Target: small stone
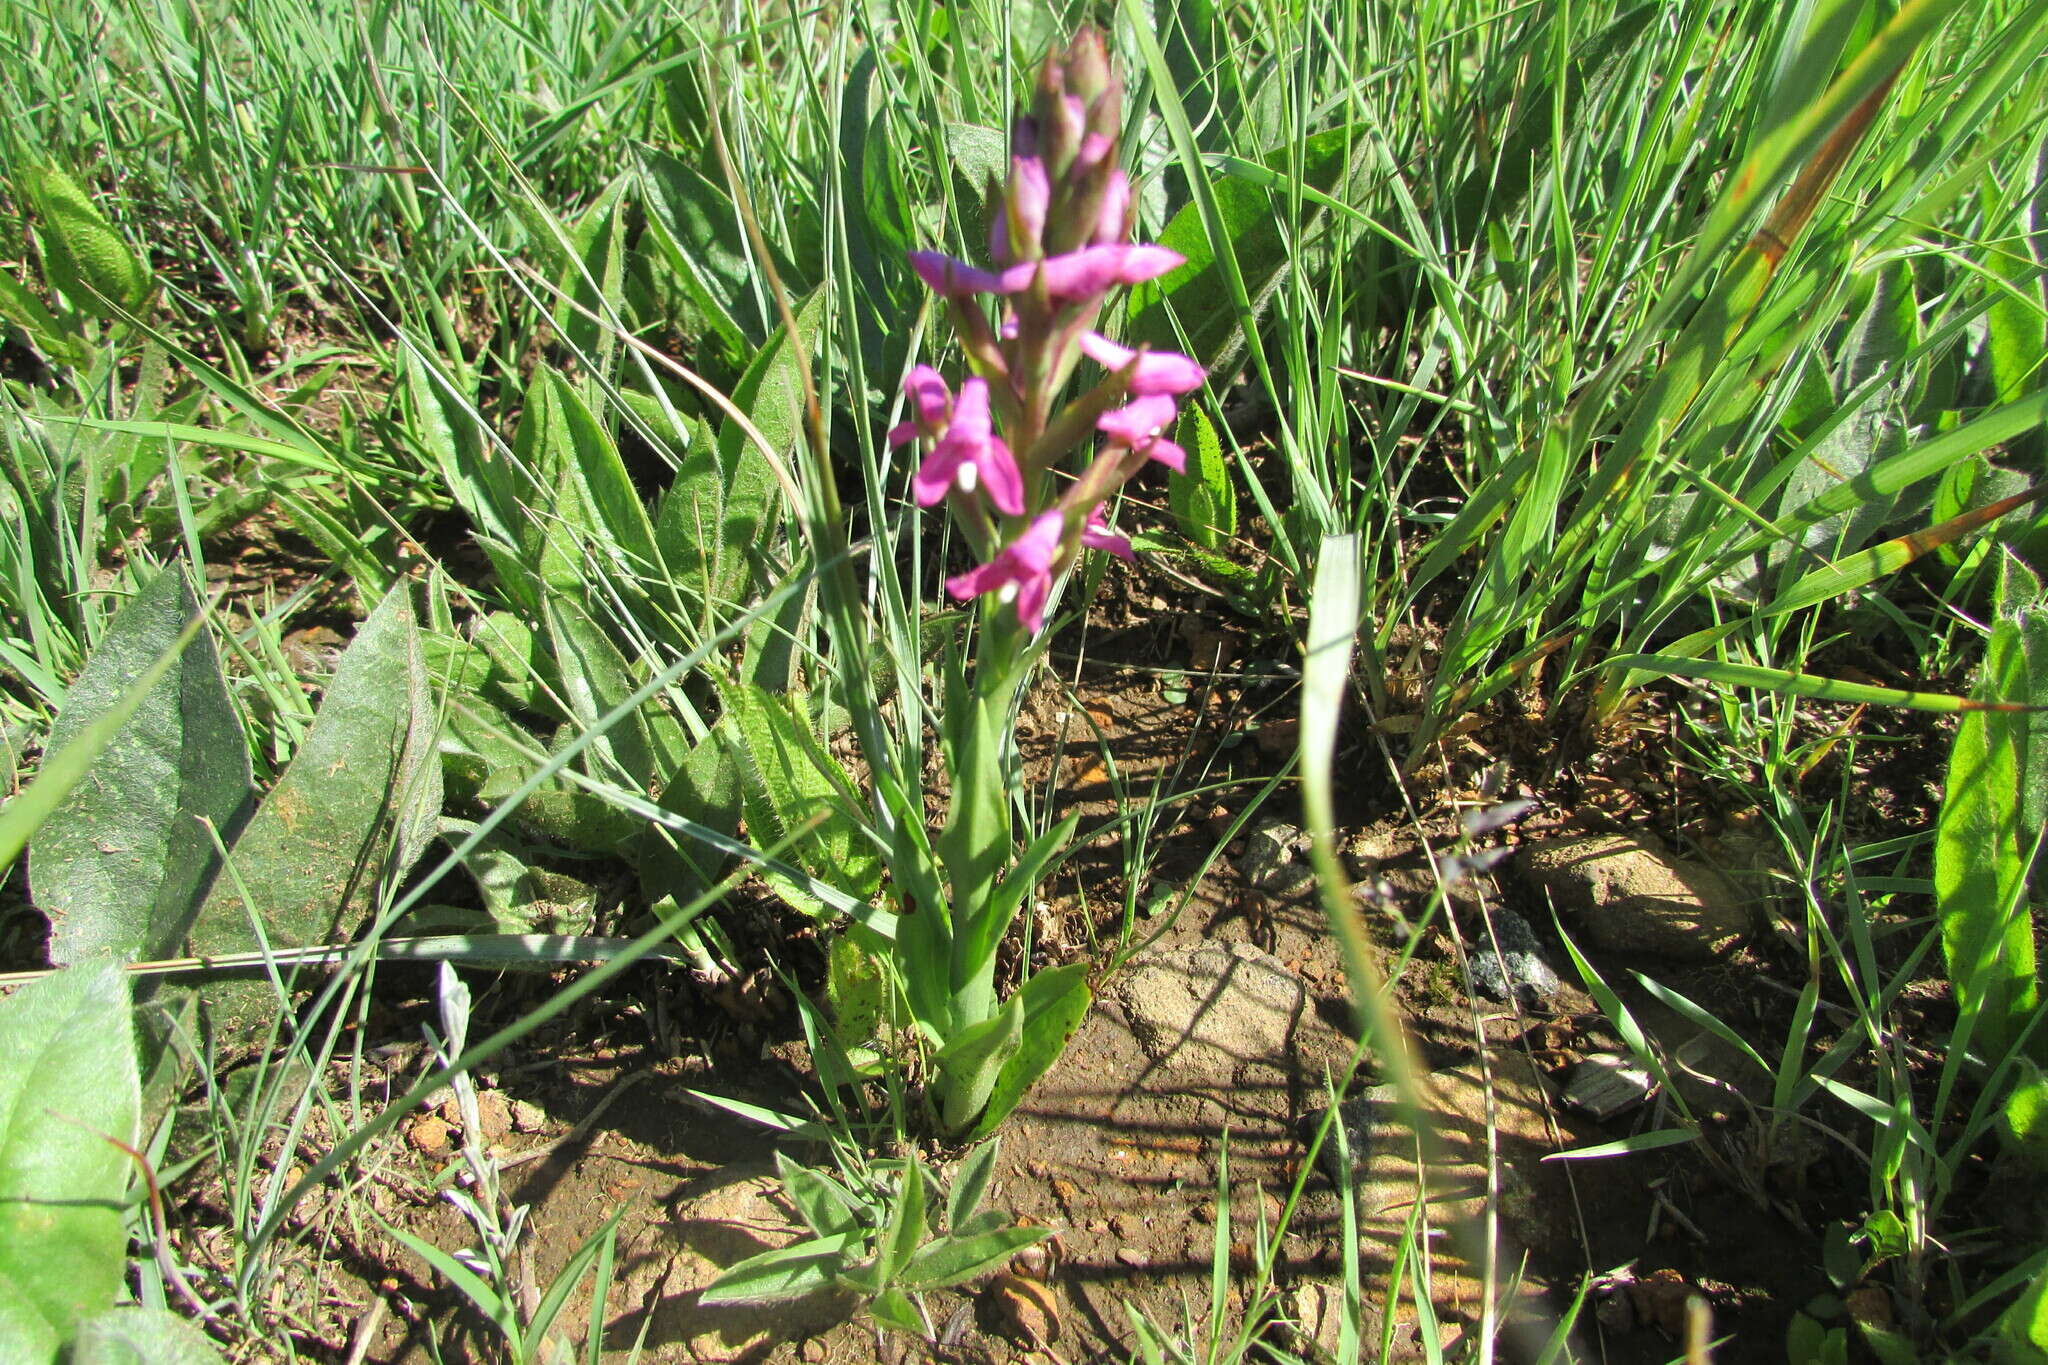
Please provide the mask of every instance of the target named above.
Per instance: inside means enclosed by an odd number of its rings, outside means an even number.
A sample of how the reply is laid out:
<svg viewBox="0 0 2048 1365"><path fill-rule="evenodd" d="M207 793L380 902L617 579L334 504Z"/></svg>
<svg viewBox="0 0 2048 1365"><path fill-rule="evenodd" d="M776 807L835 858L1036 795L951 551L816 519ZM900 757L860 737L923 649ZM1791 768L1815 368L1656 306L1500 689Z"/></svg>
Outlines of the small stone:
<svg viewBox="0 0 2048 1365"><path fill-rule="evenodd" d="M1305 858L1296 856L1306 851L1308 841L1298 828L1276 820L1265 820L1256 825L1247 836L1245 852L1237 861L1238 869L1249 884L1272 895L1286 895L1299 889L1314 878L1313 869Z"/></svg>
<svg viewBox="0 0 2048 1365"><path fill-rule="evenodd" d="M1133 1037L1152 1059L1177 1069L1231 1075L1248 1063L1282 1064L1308 1007L1307 986L1274 956L1244 944L1211 944L1198 949L1149 953L1138 956L1111 989L1124 1007Z"/></svg>
<svg viewBox="0 0 2048 1365"><path fill-rule="evenodd" d="M1753 921L1747 905L1729 881L1713 868L1677 858L1632 837L1602 835L1527 844L1518 851L1517 862L1524 876L1553 900L1572 932L1584 942L1612 952L1645 954L1685 961L1716 961L1748 935Z"/></svg>
<svg viewBox="0 0 2048 1365"><path fill-rule="evenodd" d="M514 1099L510 1103L510 1117L513 1130L518 1133L529 1134L544 1131L547 1125L547 1117L544 1110L530 1101Z"/></svg>
<svg viewBox="0 0 2048 1365"><path fill-rule="evenodd" d="M435 1158L444 1157L452 1151L453 1129L443 1118L433 1114L426 1114L415 1117L408 1130L408 1140L413 1147L424 1155Z"/></svg>
<svg viewBox="0 0 2048 1365"><path fill-rule="evenodd" d="M1389 1121L1391 1115L1383 1114L1381 1101L1368 1094L1345 1099L1338 1105L1338 1122L1342 1127L1342 1146L1336 1124L1332 1125L1317 1155L1318 1165L1335 1186L1339 1184L1344 1152L1348 1152L1354 1183L1369 1162L1373 1133ZM1306 1145L1322 1130L1329 1107L1320 1107L1308 1111L1301 1120L1301 1138Z"/></svg>
<svg viewBox="0 0 2048 1365"><path fill-rule="evenodd" d="M1534 1008L1542 999L1559 991L1563 985L1541 954L1541 946L1527 921L1510 909L1492 908L1489 917L1492 933L1475 932L1468 938L1467 947L1474 984L1491 998L1505 1002L1514 1000L1526 1008Z"/></svg>
<svg viewBox="0 0 2048 1365"><path fill-rule="evenodd" d="M1562 1099L1569 1105L1598 1121L1605 1121L1647 1101L1655 1087L1650 1074L1629 1058L1617 1053L1603 1053L1587 1057L1574 1068L1564 1088Z"/></svg>
<svg viewBox="0 0 2048 1365"><path fill-rule="evenodd" d="M829 1346L823 1338L819 1337L806 1338L800 1348L802 1359L810 1365L822 1365L829 1357Z"/></svg>
<svg viewBox="0 0 2048 1365"><path fill-rule="evenodd" d="M501 1091L491 1090L481 1092L476 1096L480 1130L486 1143L500 1141L513 1129L513 1122L510 1103Z"/></svg>
<svg viewBox="0 0 2048 1365"><path fill-rule="evenodd" d="M1000 1273L991 1279L982 1294L998 1331L1034 1349L1042 1348L1060 1337L1062 1329L1056 1301L1047 1287L1033 1280L1007 1273Z"/></svg>
<svg viewBox="0 0 2048 1365"><path fill-rule="evenodd" d="M1129 1268L1138 1269L1149 1268L1151 1263L1148 1255L1138 1248L1130 1247L1122 1247L1115 1254L1115 1259L1121 1264Z"/></svg>

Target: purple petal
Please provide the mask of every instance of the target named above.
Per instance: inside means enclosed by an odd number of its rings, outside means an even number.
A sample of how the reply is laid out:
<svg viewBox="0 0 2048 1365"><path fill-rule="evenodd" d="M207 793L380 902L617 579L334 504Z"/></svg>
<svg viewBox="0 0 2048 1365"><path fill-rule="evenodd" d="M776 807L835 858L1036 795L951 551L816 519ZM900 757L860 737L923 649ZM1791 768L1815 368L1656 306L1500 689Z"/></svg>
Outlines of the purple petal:
<svg viewBox="0 0 2048 1365"><path fill-rule="evenodd" d="M890 429L887 435L887 444L892 450L917 439L920 433L915 422L905 421Z"/></svg>
<svg viewBox="0 0 2048 1365"><path fill-rule="evenodd" d="M1021 515L1024 509L1024 488L1020 469L1006 442L992 437L984 454L977 464L980 484L985 490L990 503L1006 516Z"/></svg>
<svg viewBox="0 0 2048 1365"><path fill-rule="evenodd" d="M957 433L963 441L978 444L988 441L991 430L987 381L977 376L964 381L952 414L952 421L947 433L949 440Z"/></svg>
<svg viewBox="0 0 2048 1365"><path fill-rule="evenodd" d="M966 601L999 587L1005 579L998 561L990 561L946 580L947 591L957 600Z"/></svg>
<svg viewBox="0 0 2048 1365"><path fill-rule="evenodd" d="M977 292L1012 292L1002 288L1000 277L939 253L915 250L907 256L913 269L929 287L950 298Z"/></svg>
<svg viewBox="0 0 2048 1365"><path fill-rule="evenodd" d="M1172 441L1162 438L1155 438L1142 448L1146 456L1165 465L1176 473L1184 474L1186 470L1186 451Z"/></svg>
<svg viewBox="0 0 2048 1365"><path fill-rule="evenodd" d="M1077 176L1089 173L1099 167L1115 147L1114 140L1100 133L1090 132L1083 139L1077 152L1074 166L1070 173Z"/></svg>
<svg viewBox="0 0 2048 1365"><path fill-rule="evenodd" d="M1136 352L1093 332L1084 332L1080 340L1081 349L1091 358L1108 370L1120 373L1136 359L1137 367L1128 387L1134 396L1185 393L1199 387L1205 376L1204 369L1187 356L1169 352Z"/></svg>
<svg viewBox="0 0 2048 1365"><path fill-rule="evenodd" d="M1043 614L1050 590L1050 575L1035 575L1019 583L1015 603L1019 619L1027 631L1034 635L1043 628Z"/></svg>
<svg viewBox="0 0 2048 1365"><path fill-rule="evenodd" d="M1042 273L1047 293L1055 302L1101 295L1114 285L1141 283L1174 269L1186 259L1167 248L1150 245L1107 245L1087 247L1038 262L1021 263L1003 271L1000 277L1000 292L1013 293L1026 289Z"/></svg>
<svg viewBox="0 0 2048 1365"><path fill-rule="evenodd" d="M946 421L951 411L952 399L951 393L942 375L931 366L919 364L911 371L904 381L904 391L913 408L913 420L927 428L937 428Z"/></svg>
<svg viewBox="0 0 2048 1365"><path fill-rule="evenodd" d="M1093 241L1098 245L1121 244L1128 230L1131 195L1129 178L1121 169L1110 173L1099 210Z"/></svg>
<svg viewBox="0 0 2048 1365"><path fill-rule="evenodd" d="M1102 507L1098 505L1089 515L1080 534L1080 542L1083 546L1111 553L1128 561L1135 562L1135 555L1129 539L1109 529L1104 518Z"/></svg>
<svg viewBox="0 0 2048 1365"><path fill-rule="evenodd" d="M942 440L926 457L913 476L913 491L916 502L921 506L933 506L942 501L955 482L964 459L961 449Z"/></svg>
<svg viewBox="0 0 2048 1365"><path fill-rule="evenodd" d="M1012 557L1020 570L1039 575L1047 573L1058 554L1065 532L1065 516L1055 509L1040 514L1022 534L1004 551L1004 555Z"/></svg>
<svg viewBox="0 0 2048 1365"><path fill-rule="evenodd" d="M1035 244L1042 235L1051 196L1050 184L1043 162L1035 157L1014 157L1011 167L1009 209L1019 225L1025 229L1028 241Z"/></svg>
<svg viewBox="0 0 2048 1365"><path fill-rule="evenodd" d="M1171 397L1164 395L1146 395L1121 408L1104 413L1097 421L1098 428L1115 441L1135 449L1142 449L1147 443L1156 439L1163 428L1175 416L1176 406Z"/></svg>

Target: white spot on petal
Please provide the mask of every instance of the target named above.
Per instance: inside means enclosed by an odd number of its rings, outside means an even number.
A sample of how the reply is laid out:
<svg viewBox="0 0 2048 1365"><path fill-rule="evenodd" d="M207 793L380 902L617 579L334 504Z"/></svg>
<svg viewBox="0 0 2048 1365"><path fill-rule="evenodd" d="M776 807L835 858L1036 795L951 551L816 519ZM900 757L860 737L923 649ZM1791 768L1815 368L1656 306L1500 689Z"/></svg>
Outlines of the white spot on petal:
<svg viewBox="0 0 2048 1365"><path fill-rule="evenodd" d="M1006 605L1014 602L1019 593L1019 586L1015 581L1004 583L998 590L996 595L999 603Z"/></svg>
<svg viewBox="0 0 2048 1365"><path fill-rule="evenodd" d="M956 474L956 482L962 494L972 494L977 486L979 477L978 467L972 460L961 462Z"/></svg>

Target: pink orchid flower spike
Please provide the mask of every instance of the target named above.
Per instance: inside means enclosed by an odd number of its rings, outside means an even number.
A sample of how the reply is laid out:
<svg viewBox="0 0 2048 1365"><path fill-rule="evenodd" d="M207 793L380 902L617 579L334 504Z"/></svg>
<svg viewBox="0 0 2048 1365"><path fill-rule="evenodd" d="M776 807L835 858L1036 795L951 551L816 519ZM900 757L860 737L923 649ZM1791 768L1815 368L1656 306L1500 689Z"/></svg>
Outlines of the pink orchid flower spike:
<svg viewBox="0 0 2048 1365"><path fill-rule="evenodd" d="M887 441L892 449L919 438L936 439L943 434L950 419L953 403L951 392L939 372L927 364L914 367L904 382L904 391L911 405L911 415L889 431Z"/></svg>
<svg viewBox="0 0 2048 1365"><path fill-rule="evenodd" d="M1161 435L1165 425L1175 417L1177 409L1172 397L1165 394L1151 394L1137 398L1125 407L1105 413L1097 420L1097 427L1114 442L1159 461L1178 473L1185 473L1186 457L1184 449Z"/></svg>
<svg viewBox="0 0 2048 1365"><path fill-rule="evenodd" d="M956 600L965 601L990 592L996 593L1000 601L1013 603L1023 627L1035 635L1043 626L1043 612L1050 592L1053 566L1060 554L1065 525L1064 515L1055 509L1038 515L1028 528L987 563L947 580L947 589Z"/></svg>
<svg viewBox="0 0 2048 1365"><path fill-rule="evenodd" d="M1107 370L1120 373L1137 362L1128 387L1134 397L1183 394L1200 387L1205 377L1205 370L1187 355L1171 352L1137 352L1089 330L1081 335L1080 346L1083 352Z"/></svg>
<svg viewBox="0 0 2048 1365"><path fill-rule="evenodd" d="M1085 547L1107 552L1134 563L1136 559L1132 544L1129 539L1115 532L1108 527L1104 513L1103 505L1099 504L1091 510L1080 534L1080 543Z"/></svg>
<svg viewBox="0 0 2048 1365"><path fill-rule="evenodd" d="M992 432L987 382L977 377L966 380L953 406L949 424L913 477L913 492L921 506L934 506L954 488L969 496L981 490L997 510L1012 517L1024 512L1024 492L1021 472L1006 443Z"/></svg>

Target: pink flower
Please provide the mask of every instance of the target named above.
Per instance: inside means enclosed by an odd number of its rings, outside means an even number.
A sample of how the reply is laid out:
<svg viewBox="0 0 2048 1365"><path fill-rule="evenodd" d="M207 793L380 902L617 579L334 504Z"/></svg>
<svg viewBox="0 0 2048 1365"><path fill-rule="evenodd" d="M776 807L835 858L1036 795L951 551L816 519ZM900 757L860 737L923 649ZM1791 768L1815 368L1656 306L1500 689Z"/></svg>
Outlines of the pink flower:
<svg viewBox="0 0 2048 1365"><path fill-rule="evenodd" d="M1182 448L1161 436L1164 425L1175 417L1176 406L1172 398L1165 394L1148 394L1121 408L1104 413L1097 420L1097 425L1112 441L1159 461L1178 473L1185 473L1186 455Z"/></svg>
<svg viewBox="0 0 2048 1365"><path fill-rule="evenodd" d="M932 289L949 298L980 292L1014 292L1003 288L1001 277L939 253L927 251L908 252L908 260L916 274Z"/></svg>
<svg viewBox="0 0 2048 1365"><path fill-rule="evenodd" d="M1080 535L1080 543L1085 547L1104 551L1135 563L1135 555L1130 541L1125 537L1112 531L1106 523L1102 504L1098 504L1089 514Z"/></svg>
<svg viewBox="0 0 2048 1365"><path fill-rule="evenodd" d="M1205 373L1202 367L1185 355L1168 352L1138 352L1122 346L1095 332L1084 332L1080 339L1081 350L1107 370L1120 373L1136 359L1137 367L1129 383L1129 390L1135 396L1170 395L1188 392L1202 385Z"/></svg>
<svg viewBox="0 0 2048 1365"><path fill-rule="evenodd" d="M987 383L979 377L966 380L952 409L950 422L914 476L912 489L919 504L928 507L941 501L955 486L966 495L983 488L990 503L1006 515L1020 515L1024 509L1024 493L1021 473L1006 443L992 432Z"/></svg>
<svg viewBox="0 0 2048 1365"><path fill-rule="evenodd" d="M1040 261L1022 262L1001 272L998 293L1021 293L1042 275L1047 293L1055 303L1099 296L1115 285L1136 284L1156 278L1184 264L1185 257L1167 248L1148 244L1091 246Z"/></svg>
<svg viewBox="0 0 2048 1365"><path fill-rule="evenodd" d="M1097 245L1111 245L1123 241L1130 224L1131 189L1127 174L1120 169L1112 171L1108 177L1098 215L1093 241Z"/></svg>
<svg viewBox="0 0 2048 1365"><path fill-rule="evenodd" d="M920 365L913 369L904 381L904 391L911 404L911 416L888 432L887 442L892 449L921 437L934 440L944 432L952 411L952 396L942 376L930 366Z"/></svg>
<svg viewBox="0 0 2048 1365"><path fill-rule="evenodd" d="M995 591L1000 601L1014 603L1021 624L1034 634L1042 628L1044 608L1051 589L1052 567L1059 557L1065 526L1063 514L1056 510L1040 513L1026 529L989 562L947 580L947 589L956 600L964 601Z"/></svg>
<svg viewBox="0 0 2048 1365"><path fill-rule="evenodd" d="M1035 256L1039 252L1051 196L1051 187L1043 162L1035 156L1013 156L1007 205L995 214L991 232L991 255L999 264L1013 261L1017 246L1027 246Z"/></svg>

